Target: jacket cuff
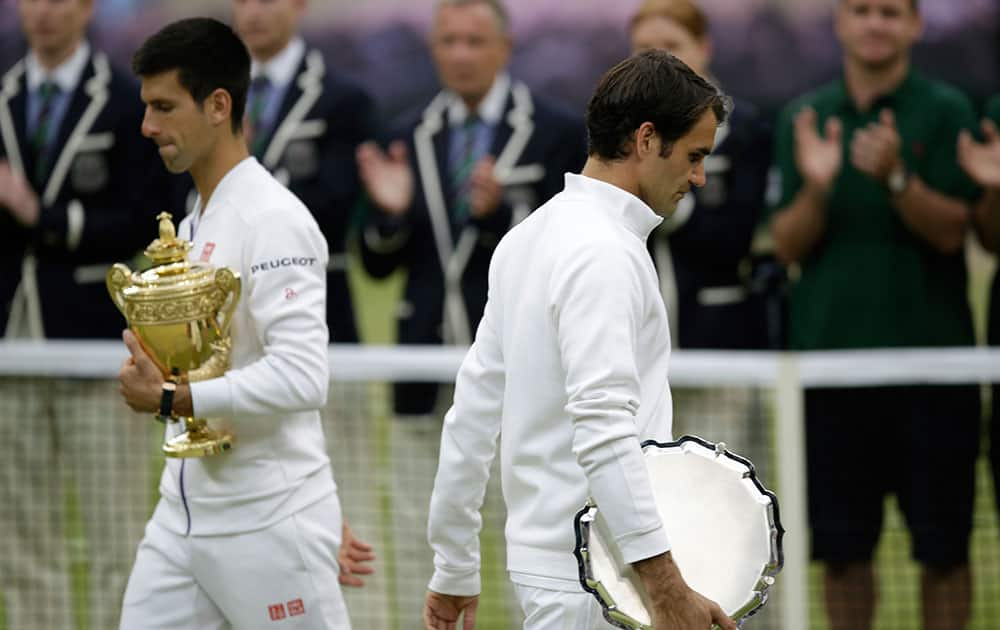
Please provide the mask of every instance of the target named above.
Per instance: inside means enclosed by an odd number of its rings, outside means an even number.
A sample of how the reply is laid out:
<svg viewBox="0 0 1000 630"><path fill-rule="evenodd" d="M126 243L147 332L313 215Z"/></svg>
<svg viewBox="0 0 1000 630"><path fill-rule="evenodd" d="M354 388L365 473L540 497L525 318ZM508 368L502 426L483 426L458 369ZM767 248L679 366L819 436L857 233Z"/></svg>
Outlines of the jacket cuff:
<svg viewBox="0 0 1000 630"><path fill-rule="evenodd" d="M227 378L223 376L218 378L190 383L191 399L194 417L229 417L233 416L232 394L230 384Z"/></svg>
<svg viewBox="0 0 1000 630"><path fill-rule="evenodd" d="M479 595L481 591L481 581L479 569L467 570L456 570L437 567L434 572L428 586L430 590L440 594L460 596L472 596Z"/></svg>
<svg viewBox="0 0 1000 630"><path fill-rule="evenodd" d="M391 215L377 210L375 217L365 227L363 236L366 246L372 251L379 254L389 254L400 250L408 241L411 231L407 217Z"/></svg>
<svg viewBox="0 0 1000 630"><path fill-rule="evenodd" d="M617 541L624 561L629 564L667 552L671 549L664 527L660 526L650 531L627 534Z"/></svg>

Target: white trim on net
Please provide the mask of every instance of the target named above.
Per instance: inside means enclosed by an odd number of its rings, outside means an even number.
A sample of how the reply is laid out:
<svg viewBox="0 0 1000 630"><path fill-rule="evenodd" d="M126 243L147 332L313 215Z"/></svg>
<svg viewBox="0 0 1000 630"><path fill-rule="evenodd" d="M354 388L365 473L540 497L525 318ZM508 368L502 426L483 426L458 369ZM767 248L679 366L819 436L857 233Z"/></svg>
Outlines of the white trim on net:
<svg viewBox="0 0 1000 630"><path fill-rule="evenodd" d="M789 356L796 358L802 387L841 387L916 384L1000 383L1000 347L928 348L787 353L759 351L675 350L671 352L670 382L673 387L741 387L774 388L778 385L782 360ZM331 379L335 381L405 380L443 383L453 381L468 348L464 346L410 345L403 346L341 345L330 345ZM95 378L116 378L125 352L124 346L118 341L49 341L0 340L0 375L51 376L77 376Z"/></svg>

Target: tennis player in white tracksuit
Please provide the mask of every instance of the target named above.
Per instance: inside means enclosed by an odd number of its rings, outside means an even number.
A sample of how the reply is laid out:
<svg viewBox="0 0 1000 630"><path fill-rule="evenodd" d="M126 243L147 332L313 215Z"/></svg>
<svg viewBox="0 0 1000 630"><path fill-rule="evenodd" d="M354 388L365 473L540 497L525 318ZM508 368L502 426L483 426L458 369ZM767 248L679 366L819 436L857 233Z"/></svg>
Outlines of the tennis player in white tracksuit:
<svg viewBox="0 0 1000 630"><path fill-rule="evenodd" d="M309 210L249 154L239 124L251 63L245 47L227 25L207 18L194 18L167 25L137 51L132 67L142 78L142 97L147 106L141 132L156 142L168 170L190 172L200 194L193 212L181 223L178 235L193 242L190 258L239 272L243 290L232 320L231 368L222 377L178 386L172 403L177 414L204 417L234 434L234 447L226 453L204 458L167 459L160 486L161 497L140 544L123 601L121 630L256 630L261 629L348 630L350 626L338 580L337 554L341 543L342 517L319 418L328 390L328 333L325 319L327 244ZM155 410L163 378L129 331L124 336L132 354L119 375L123 397L137 412ZM209 96L195 101L190 85L207 84Z"/></svg>
<svg viewBox="0 0 1000 630"><path fill-rule="evenodd" d="M675 566L640 447L641 440L670 440L672 417L668 372L670 341L666 313L645 239L693 185L704 185L703 158L711 151L716 125L725 118L725 101L718 91L669 54L653 51L626 60L604 76L587 110L591 153L581 175L566 174L565 188L506 235L492 257L486 311L457 377L454 402L445 419L427 532L436 563L423 613L427 628L450 628L462 610L467 624L478 603L480 508L498 441L506 511L507 566L525 617L525 630L608 628L596 599L582 590L575 556L574 516L593 496L624 561L633 564L652 600L656 628L736 628L718 606L688 588Z"/></svg>
<svg viewBox="0 0 1000 630"><path fill-rule="evenodd" d="M670 549L651 490L639 444L644 439L671 440L671 397L667 379L670 345L665 309L644 240L662 219L635 196L604 182L568 173L565 190L514 228L495 251L487 307L474 344L459 373L453 406L446 417L428 527L437 567L429 588L442 593L479 593L478 540L467 507L481 499L499 433L502 483L507 509L507 566L519 595L532 587L580 593L572 520L591 494L597 496L628 562L652 556Z"/></svg>
<svg viewBox="0 0 1000 630"><path fill-rule="evenodd" d="M143 628L148 618L198 618L215 607L238 628L266 628L271 621L317 618L347 620L338 585L336 558L340 541L341 515L318 409L325 404L328 384L327 331L325 320L327 244L308 209L250 156L223 177L203 212L199 203L179 227L179 236L193 242L190 258L239 271L244 286L232 323L232 367L223 377L190 384L195 415L219 419L236 437L234 449L217 456L188 459L167 458L160 486L161 497L140 547L124 601L122 628ZM318 621L290 627L330 628ZM176 627L166 622L153 627Z"/></svg>

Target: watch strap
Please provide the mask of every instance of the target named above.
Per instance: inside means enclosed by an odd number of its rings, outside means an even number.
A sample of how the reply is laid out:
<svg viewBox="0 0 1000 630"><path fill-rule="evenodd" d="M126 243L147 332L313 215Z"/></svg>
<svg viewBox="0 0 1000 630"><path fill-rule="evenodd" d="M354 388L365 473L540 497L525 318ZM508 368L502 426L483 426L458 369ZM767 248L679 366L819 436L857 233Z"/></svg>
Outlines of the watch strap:
<svg viewBox="0 0 1000 630"><path fill-rule="evenodd" d="M164 380L162 386L159 413L155 416L158 421L165 422L174 418L173 409L173 402L178 380L178 370L175 368L172 372L171 376Z"/></svg>

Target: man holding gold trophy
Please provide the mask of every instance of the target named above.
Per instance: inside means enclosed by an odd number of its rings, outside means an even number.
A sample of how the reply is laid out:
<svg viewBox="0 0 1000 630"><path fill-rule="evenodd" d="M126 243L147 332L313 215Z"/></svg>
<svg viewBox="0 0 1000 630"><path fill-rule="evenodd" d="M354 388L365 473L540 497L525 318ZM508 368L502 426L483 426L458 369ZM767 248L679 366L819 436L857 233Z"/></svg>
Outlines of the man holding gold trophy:
<svg viewBox="0 0 1000 630"><path fill-rule="evenodd" d="M168 171L191 173L199 194L193 212L179 224L176 238L168 215L160 215L160 238L146 250L156 266L140 274L119 266L108 275L108 287L130 324L123 336L131 354L120 371L121 394L134 411L153 412L168 421L168 433L178 433L165 443L167 458L160 486L161 497L140 544L124 598L121 629L261 628L276 620L294 628L350 628L350 623L337 579L342 517L319 418L328 388L328 332L325 319L327 244L307 208L248 154L241 126L249 80L250 59L244 46L228 26L211 19L196 18L170 24L145 42L133 57L133 70L142 78L142 101L147 105L141 133L155 142Z"/></svg>

